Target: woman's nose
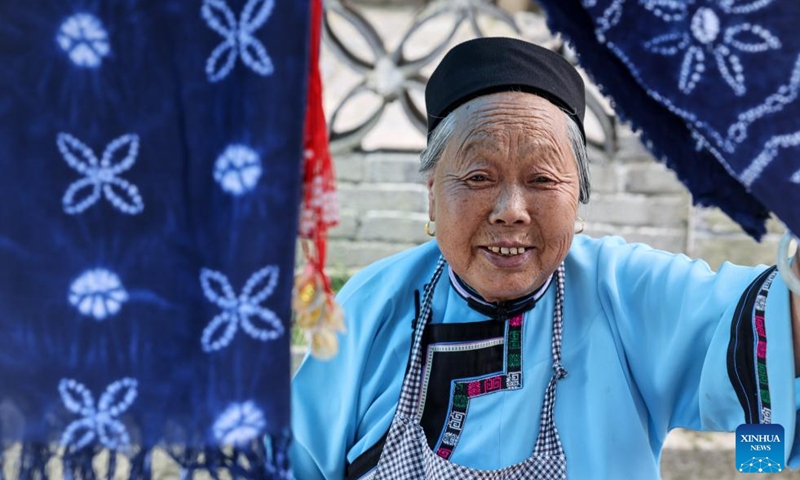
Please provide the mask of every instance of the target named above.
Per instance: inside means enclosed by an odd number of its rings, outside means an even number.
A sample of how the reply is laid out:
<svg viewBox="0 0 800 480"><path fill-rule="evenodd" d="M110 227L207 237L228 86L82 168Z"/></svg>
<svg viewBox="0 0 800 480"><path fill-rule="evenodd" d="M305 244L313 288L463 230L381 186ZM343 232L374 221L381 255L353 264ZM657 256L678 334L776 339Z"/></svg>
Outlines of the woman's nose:
<svg viewBox="0 0 800 480"><path fill-rule="evenodd" d="M518 224L526 224L530 222L530 205L523 188L512 185L503 188L495 200L494 208L490 216L490 222L494 224L505 224L509 225Z"/></svg>

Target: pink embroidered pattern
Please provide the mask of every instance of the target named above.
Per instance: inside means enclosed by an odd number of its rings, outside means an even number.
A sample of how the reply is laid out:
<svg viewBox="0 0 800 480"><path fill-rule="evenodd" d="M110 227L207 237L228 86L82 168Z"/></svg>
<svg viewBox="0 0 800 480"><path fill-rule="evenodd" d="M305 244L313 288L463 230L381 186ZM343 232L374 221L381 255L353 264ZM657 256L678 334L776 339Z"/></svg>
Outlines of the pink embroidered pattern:
<svg viewBox="0 0 800 480"><path fill-rule="evenodd" d="M754 311L754 323L757 335L756 356L756 371L759 387L759 395L761 410L761 419L762 423L771 423L771 400L767 367L767 341L765 319L765 311L769 289L778 271L774 271L763 283L756 299Z"/></svg>
<svg viewBox="0 0 800 480"><path fill-rule="evenodd" d="M473 397L481 394L482 392L481 385L479 381L476 381L468 383L467 393L469 397Z"/></svg>
<svg viewBox="0 0 800 480"><path fill-rule="evenodd" d="M764 318L763 316L755 316L755 322L756 330L759 336L766 337L766 333L765 329Z"/></svg>
<svg viewBox="0 0 800 480"><path fill-rule="evenodd" d="M766 359L766 354L767 348L766 341L759 339L757 345L757 357L761 359Z"/></svg>
<svg viewBox="0 0 800 480"><path fill-rule="evenodd" d="M502 381L499 375L495 377L492 377L484 380L484 388L486 393L493 391L498 390L502 388Z"/></svg>

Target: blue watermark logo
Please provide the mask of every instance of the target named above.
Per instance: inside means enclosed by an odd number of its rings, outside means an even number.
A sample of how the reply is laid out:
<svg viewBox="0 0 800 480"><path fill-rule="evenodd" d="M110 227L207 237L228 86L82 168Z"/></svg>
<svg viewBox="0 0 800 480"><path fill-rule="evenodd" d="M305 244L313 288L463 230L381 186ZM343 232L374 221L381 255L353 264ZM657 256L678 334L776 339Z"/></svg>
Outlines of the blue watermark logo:
<svg viewBox="0 0 800 480"><path fill-rule="evenodd" d="M784 470L784 428L777 424L742 424L736 430L736 469L742 473L776 473Z"/></svg>

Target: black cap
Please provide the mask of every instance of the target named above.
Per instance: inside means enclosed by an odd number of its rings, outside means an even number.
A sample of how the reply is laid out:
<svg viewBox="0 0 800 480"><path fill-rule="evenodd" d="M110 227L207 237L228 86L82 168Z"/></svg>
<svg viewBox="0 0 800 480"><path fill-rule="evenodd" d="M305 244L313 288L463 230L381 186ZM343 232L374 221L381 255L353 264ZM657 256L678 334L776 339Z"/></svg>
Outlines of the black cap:
<svg viewBox="0 0 800 480"><path fill-rule="evenodd" d="M539 95L566 111L577 122L586 143L583 122L585 110L585 89L583 80L575 68L562 56L550 50L528 42L511 38L491 37L471 40L455 46L444 57L431 76L427 84L425 94L427 112L428 136L445 116L461 105L479 96L505 91L518 90Z"/></svg>

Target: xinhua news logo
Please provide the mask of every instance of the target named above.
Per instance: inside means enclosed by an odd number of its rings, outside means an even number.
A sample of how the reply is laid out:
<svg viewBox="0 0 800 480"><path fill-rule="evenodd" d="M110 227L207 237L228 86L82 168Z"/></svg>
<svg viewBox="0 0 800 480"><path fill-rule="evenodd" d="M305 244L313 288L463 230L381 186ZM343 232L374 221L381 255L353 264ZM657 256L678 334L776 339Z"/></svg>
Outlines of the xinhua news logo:
<svg viewBox="0 0 800 480"><path fill-rule="evenodd" d="M784 470L784 428L777 424L743 424L736 429L736 469L742 473L776 473Z"/></svg>

